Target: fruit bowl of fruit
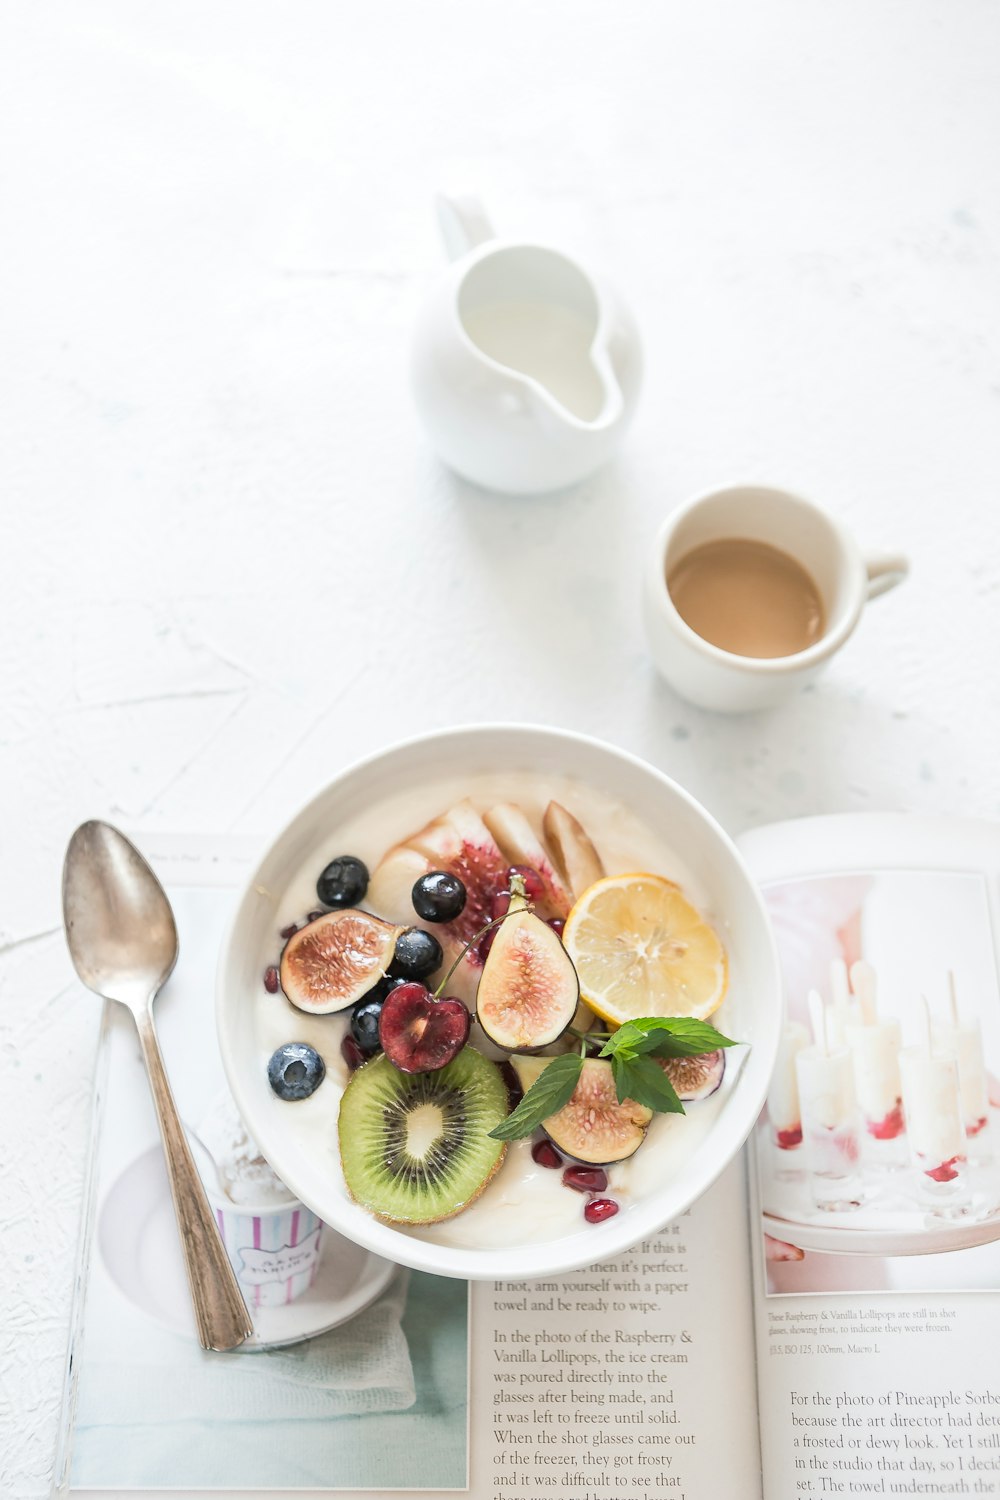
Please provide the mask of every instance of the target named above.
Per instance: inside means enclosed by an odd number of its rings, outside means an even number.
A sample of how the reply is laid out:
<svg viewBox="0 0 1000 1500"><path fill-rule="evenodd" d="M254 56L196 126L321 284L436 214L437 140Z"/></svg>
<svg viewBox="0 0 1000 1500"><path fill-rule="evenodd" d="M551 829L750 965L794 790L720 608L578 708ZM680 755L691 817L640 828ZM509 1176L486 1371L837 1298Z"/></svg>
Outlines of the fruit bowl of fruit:
<svg viewBox="0 0 1000 1500"><path fill-rule="evenodd" d="M242 1115L268 1161L293 1192L339 1232L388 1259L420 1269L469 1279L538 1278L598 1261L659 1230L700 1196L738 1152L761 1107L777 1049L781 1014L777 958L760 895L728 837L686 792L648 764L594 739L541 727L506 725L456 729L405 742L348 769L313 799L273 841L242 894L219 961L216 1015L224 1067Z"/></svg>

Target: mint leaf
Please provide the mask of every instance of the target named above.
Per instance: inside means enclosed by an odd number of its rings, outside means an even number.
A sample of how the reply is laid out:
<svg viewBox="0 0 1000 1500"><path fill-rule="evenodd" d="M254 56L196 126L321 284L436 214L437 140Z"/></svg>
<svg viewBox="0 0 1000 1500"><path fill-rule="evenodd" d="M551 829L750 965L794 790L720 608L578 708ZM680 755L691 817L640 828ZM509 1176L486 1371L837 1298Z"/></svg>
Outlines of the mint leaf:
<svg viewBox="0 0 1000 1500"><path fill-rule="evenodd" d="M569 1053L554 1058L531 1086L513 1112L489 1132L490 1137L501 1140L514 1140L530 1135L536 1127L567 1104L574 1091L582 1070L583 1058L580 1053Z"/></svg>
<svg viewBox="0 0 1000 1500"><path fill-rule="evenodd" d="M664 1057L695 1056L737 1044L706 1022L689 1017L652 1017L626 1022L605 1043L599 1056L613 1058L617 1055L629 1060L645 1054Z"/></svg>
<svg viewBox="0 0 1000 1500"><path fill-rule="evenodd" d="M628 1097L654 1111L668 1113L685 1113L683 1104L664 1070L650 1058L641 1056L634 1059L627 1059L613 1055L611 1062L619 1103Z"/></svg>

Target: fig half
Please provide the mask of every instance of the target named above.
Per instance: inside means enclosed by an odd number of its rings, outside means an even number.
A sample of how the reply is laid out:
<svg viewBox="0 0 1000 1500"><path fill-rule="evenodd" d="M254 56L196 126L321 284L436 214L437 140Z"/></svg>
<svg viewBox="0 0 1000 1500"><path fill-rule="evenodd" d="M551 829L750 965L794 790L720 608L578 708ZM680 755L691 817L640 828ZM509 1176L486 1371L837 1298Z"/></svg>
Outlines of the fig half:
<svg viewBox="0 0 1000 1500"><path fill-rule="evenodd" d="M682 1102L693 1102L703 1100L716 1092L722 1083L725 1069L725 1050L719 1049L702 1055L657 1059L669 1078Z"/></svg>
<svg viewBox="0 0 1000 1500"><path fill-rule="evenodd" d="M302 1011L314 1014L324 1014L343 1010L353 1005L366 994L387 971L394 955L397 936L402 929L368 913L353 908L326 912L296 932L289 938L282 954L279 973L281 988L290 1002Z"/></svg>
<svg viewBox="0 0 1000 1500"><path fill-rule="evenodd" d="M498 1046L509 1052L523 1052L545 1047L560 1037L573 1020L579 1001L579 983L574 966L554 929L528 909L524 897L515 893L510 900L509 914L496 930L477 990L477 1017L482 1030Z"/></svg>
<svg viewBox="0 0 1000 1500"><path fill-rule="evenodd" d="M562 1109L542 1122L542 1127L557 1147L568 1156L586 1164L601 1165L612 1164L632 1156L644 1140L646 1128L652 1118L652 1110L628 1098L619 1104L610 1061L587 1058L571 1099ZM514 1060L514 1066L525 1090L540 1074L536 1059Z"/></svg>

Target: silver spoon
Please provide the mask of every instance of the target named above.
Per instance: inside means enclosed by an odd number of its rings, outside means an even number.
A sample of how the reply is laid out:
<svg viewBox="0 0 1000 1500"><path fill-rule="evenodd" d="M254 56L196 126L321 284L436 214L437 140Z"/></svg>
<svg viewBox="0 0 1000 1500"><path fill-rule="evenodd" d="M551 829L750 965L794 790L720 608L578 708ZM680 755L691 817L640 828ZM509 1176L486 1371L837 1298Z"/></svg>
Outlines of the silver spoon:
<svg viewBox="0 0 1000 1500"><path fill-rule="evenodd" d="M177 931L169 902L152 869L129 840L105 822L89 821L80 826L70 839L63 870L63 914L70 955L79 978L93 992L128 1006L135 1020L156 1109L201 1347L221 1351L239 1347L254 1330L187 1143L168 1083L153 1024L152 1002L175 966L178 952Z"/></svg>

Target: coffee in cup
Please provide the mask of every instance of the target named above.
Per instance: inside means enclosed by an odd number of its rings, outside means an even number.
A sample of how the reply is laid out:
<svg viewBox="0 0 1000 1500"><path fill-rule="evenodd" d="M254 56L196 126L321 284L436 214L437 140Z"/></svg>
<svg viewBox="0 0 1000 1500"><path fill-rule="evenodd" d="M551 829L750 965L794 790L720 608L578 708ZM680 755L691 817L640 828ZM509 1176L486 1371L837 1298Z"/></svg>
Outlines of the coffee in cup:
<svg viewBox="0 0 1000 1500"><path fill-rule="evenodd" d="M677 692L696 705L722 712L743 712L773 706L813 678L851 635L867 602L894 587L908 574L908 560L897 554L864 558L846 530L817 504L789 492L760 485L733 485L697 496L683 505L664 523L646 568L643 591L644 624L655 663Z"/></svg>

